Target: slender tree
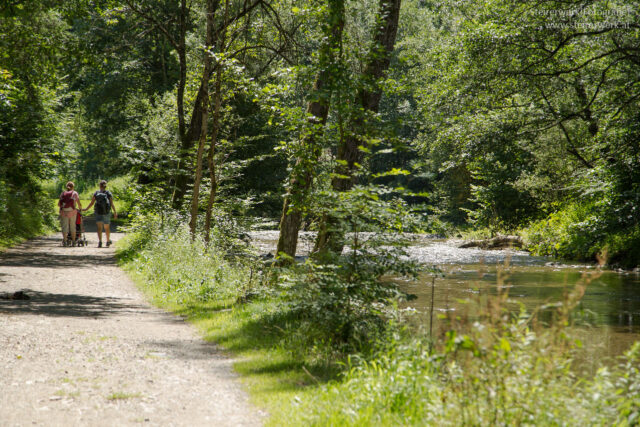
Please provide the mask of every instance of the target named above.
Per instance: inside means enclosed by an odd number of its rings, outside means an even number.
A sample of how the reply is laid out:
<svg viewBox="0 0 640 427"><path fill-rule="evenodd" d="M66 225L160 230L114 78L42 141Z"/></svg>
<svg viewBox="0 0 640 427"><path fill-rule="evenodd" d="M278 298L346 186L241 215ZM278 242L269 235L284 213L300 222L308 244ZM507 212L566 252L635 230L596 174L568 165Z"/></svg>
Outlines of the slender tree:
<svg viewBox="0 0 640 427"><path fill-rule="evenodd" d="M344 17L345 9L344 0L328 0L328 11L327 22L323 25L324 41L320 49L318 64L320 70L317 74L307 107L307 126L300 142L306 155L297 157L290 178L289 187L284 202L280 224L280 231L277 249L277 254L284 254L290 257L295 256L299 231L302 219L302 211L300 207L307 196L312 185L316 164L321 153L321 146L320 142L328 115L330 106L331 94L334 87L336 66L341 45L344 26Z"/></svg>
<svg viewBox="0 0 640 427"><path fill-rule="evenodd" d="M350 130L340 141L337 156L338 161L332 182L333 190L342 192L347 191L353 187L355 180L355 172L363 160L364 152L360 147L366 147L369 125L367 121L372 114L378 112L382 93L379 82L388 70L397 35L401 4L401 0L380 0L372 38L372 42L365 67L362 74L362 84L357 93L355 103L358 109L354 114L349 126ZM335 219L324 215L316 242L314 252L321 252L329 249L337 253L341 252L343 245L342 235L335 226Z"/></svg>
<svg viewBox="0 0 640 427"><path fill-rule="evenodd" d="M214 85L213 106L212 129L210 139L210 143L207 158L210 182L210 189L206 209L204 237L207 243L209 243L213 208L216 198L218 185L217 174L217 166L215 160L215 155L220 127L222 102L223 58L218 60ZM223 25L219 37L217 44L219 54L224 54L226 51L226 42L227 26L229 7L228 0L225 0Z"/></svg>
<svg viewBox="0 0 640 427"><path fill-rule="evenodd" d="M200 133L196 161L196 166L191 207L190 229L192 237L195 237L199 206L199 196L202 177L204 151L207 133L209 94L209 82L212 72L212 64L213 60L211 50L213 50L215 26L215 15L219 5L219 0L207 0L205 47L204 65L197 101L202 104L198 108L194 108L194 112L199 110L200 116Z"/></svg>

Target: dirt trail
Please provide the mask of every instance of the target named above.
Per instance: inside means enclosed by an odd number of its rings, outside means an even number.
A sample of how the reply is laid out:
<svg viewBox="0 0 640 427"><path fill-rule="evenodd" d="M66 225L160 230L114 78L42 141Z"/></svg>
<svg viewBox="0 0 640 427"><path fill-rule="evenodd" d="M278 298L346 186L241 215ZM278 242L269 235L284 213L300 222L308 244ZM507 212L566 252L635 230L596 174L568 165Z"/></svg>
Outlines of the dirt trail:
<svg viewBox="0 0 640 427"><path fill-rule="evenodd" d="M30 296L29 300L0 300L0 426L63 426L182 425L186 426L261 425L264 416L250 405L231 367L232 361L215 346L201 340L194 329L180 318L150 306L128 278L116 265L113 248L97 248L95 235L89 234L90 247L62 248L58 236L35 239L0 255L0 294L11 294L21 290ZM113 241L122 235L113 233Z"/></svg>

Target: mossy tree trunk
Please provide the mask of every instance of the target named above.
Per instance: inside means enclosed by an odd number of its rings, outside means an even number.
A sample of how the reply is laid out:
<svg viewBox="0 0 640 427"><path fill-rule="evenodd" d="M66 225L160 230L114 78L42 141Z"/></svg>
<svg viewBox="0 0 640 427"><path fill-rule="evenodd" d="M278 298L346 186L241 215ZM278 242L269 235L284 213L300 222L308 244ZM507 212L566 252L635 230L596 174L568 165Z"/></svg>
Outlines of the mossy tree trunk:
<svg viewBox="0 0 640 427"><path fill-rule="evenodd" d="M337 154L337 164L332 184L333 191L343 192L349 190L354 186L356 169L363 163L364 153L359 147L367 147L367 136L370 126L368 118L378 112L382 93L378 83L388 70L396 39L401 5L401 0L380 0L375 27L373 31L372 43L362 77L362 84L357 93L355 103L359 109L354 115L349 126L350 130L340 141ZM344 245L344 238L343 234L336 225L337 220L327 213L323 218L313 252L319 254L329 250L335 253L340 253Z"/></svg>
<svg viewBox="0 0 640 427"><path fill-rule="evenodd" d="M338 58L341 48L345 9L344 0L328 0L328 20L324 26L325 41L321 47L318 66L320 70L316 77L307 108L308 122L300 142L304 154L298 156L290 176L289 188L285 198L280 223L280 231L277 249L278 256L283 254L289 257L294 257L296 253L298 237L302 219L302 211L301 206L305 201L311 188L315 173L316 166L322 150L321 141L330 106L331 94L335 87L336 67Z"/></svg>

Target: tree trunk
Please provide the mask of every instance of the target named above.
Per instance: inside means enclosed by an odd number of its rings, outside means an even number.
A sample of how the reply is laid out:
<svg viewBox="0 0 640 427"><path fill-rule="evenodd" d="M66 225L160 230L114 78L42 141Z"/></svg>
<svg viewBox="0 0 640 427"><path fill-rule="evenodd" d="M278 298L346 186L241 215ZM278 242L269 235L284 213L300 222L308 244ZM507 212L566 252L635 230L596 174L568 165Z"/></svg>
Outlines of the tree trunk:
<svg viewBox="0 0 640 427"><path fill-rule="evenodd" d="M210 239L210 235L213 206L216 198L218 185L216 173L215 152L220 127L220 123L222 96L222 80L223 64L218 61L216 72L216 76L214 85L214 107L212 129L210 145L207 159L208 163L210 182L210 191L206 209L205 228L205 240L208 246ZM222 31L218 43L218 48L219 52L226 52L226 31L228 16L228 0L225 0L224 19Z"/></svg>
<svg viewBox="0 0 640 427"><path fill-rule="evenodd" d="M207 17L204 65L200 88L194 109L194 115L193 119L197 118L196 113L199 112L199 123L196 124L199 131L199 141L197 153L195 177L194 184L191 207L190 231L193 239L195 237L199 206L199 195L202 176L204 146L206 141L208 112L209 94L208 87L211 74L212 62L212 56L208 49L213 49L214 21L214 17L219 1L217 0L207 0ZM191 123L188 135L193 133L197 127Z"/></svg>
<svg viewBox="0 0 640 427"><path fill-rule="evenodd" d="M305 156L298 157L290 178L289 189L284 201L282 215L280 223L280 233L277 248L277 255L284 254L290 257L295 256L299 231L302 219L302 213L300 206L306 198L311 187L314 176L315 167L321 152L320 141L328 115L331 95L335 80L332 65L336 63L336 52L340 50L344 25L344 0L328 0L329 17L324 26L323 31L326 37L320 51L319 64L320 71L316 77L310 100L307 107L308 127L300 142L302 148L309 147L309 151Z"/></svg>
<svg viewBox="0 0 640 427"><path fill-rule="evenodd" d="M178 54L179 64L179 78L177 90L177 104L178 126L180 145L179 159L178 159L176 175L174 179L175 184L172 199L172 205L175 210L181 206L186 188L187 176L183 170L188 164L189 151L186 139L186 129L184 107L184 95L186 84L187 63L186 58L186 25L187 11L186 0L181 0L179 19L179 36L176 49Z"/></svg>
<svg viewBox="0 0 640 427"><path fill-rule="evenodd" d="M363 109L356 113L349 126L350 130L345 137L341 139L337 155L338 160L335 172L335 176L332 180L332 188L336 191L342 192L350 190L355 182L354 173L363 160L363 151L358 147L367 145L366 136L368 132L367 114L378 112L382 92L377 82L385 75L389 66L396 39L401 5L401 0L380 0L376 23L373 33L373 38L367 62L362 77L363 83L356 96L356 104ZM323 217L318 236L315 243L314 252L319 254L329 249L335 253L340 253L344 245L344 236L336 227L336 219L327 214Z"/></svg>
<svg viewBox="0 0 640 427"><path fill-rule="evenodd" d="M203 125L206 125L207 114L203 114L203 109L207 108L209 100L208 97L208 83L211 72L211 67L209 66L207 81L201 80L201 84L195 100L190 122L189 126L182 140L178 165L178 169L176 173L173 199L172 204L174 209L179 209L182 205L188 186L190 174L190 165L193 160L190 154L193 146L193 142L200 138Z"/></svg>

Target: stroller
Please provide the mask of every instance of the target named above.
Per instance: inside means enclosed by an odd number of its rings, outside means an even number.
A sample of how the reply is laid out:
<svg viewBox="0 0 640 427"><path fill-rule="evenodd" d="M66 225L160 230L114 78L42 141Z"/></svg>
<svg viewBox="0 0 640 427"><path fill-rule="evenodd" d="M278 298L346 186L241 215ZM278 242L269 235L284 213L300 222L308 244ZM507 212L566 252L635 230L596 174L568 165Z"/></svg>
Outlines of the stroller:
<svg viewBox="0 0 640 427"><path fill-rule="evenodd" d="M75 223L76 229L76 245L86 247L88 243L86 237L84 227L83 217L80 211L78 209ZM66 242L71 242L71 235L70 231L67 235L67 239Z"/></svg>

